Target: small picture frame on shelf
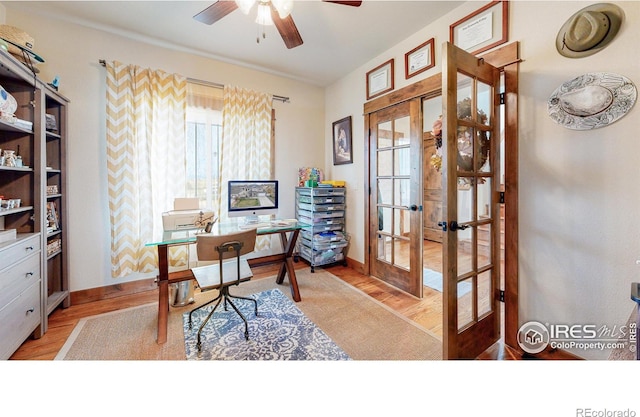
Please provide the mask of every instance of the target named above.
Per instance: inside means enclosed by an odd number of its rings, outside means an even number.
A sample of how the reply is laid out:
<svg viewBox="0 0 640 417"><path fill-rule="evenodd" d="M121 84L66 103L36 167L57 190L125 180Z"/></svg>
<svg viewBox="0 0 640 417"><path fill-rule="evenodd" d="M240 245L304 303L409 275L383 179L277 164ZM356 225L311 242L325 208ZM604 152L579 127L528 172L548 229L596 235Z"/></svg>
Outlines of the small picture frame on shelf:
<svg viewBox="0 0 640 417"><path fill-rule="evenodd" d="M47 202L47 216L46 220L47 224L47 233L51 233L56 231L60 229L60 226L58 214L55 202Z"/></svg>
<svg viewBox="0 0 640 417"><path fill-rule="evenodd" d="M51 114L45 114L46 127L46 131L50 132L57 133L58 131L57 121L55 116Z"/></svg>
<svg viewBox="0 0 640 417"><path fill-rule="evenodd" d="M48 196L56 195L59 193L57 185L49 185L48 187L47 185L46 194Z"/></svg>

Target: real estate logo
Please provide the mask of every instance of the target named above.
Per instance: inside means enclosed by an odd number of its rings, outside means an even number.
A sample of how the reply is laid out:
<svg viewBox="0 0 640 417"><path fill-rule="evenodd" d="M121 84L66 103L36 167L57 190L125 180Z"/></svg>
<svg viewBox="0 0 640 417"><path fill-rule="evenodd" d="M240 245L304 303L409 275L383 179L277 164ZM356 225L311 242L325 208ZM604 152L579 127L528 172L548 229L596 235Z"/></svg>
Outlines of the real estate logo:
<svg viewBox="0 0 640 417"><path fill-rule="evenodd" d="M521 325L517 335L518 345L526 352L532 354L540 353L547 347L565 349L596 349L600 350L609 349L622 349L627 348L632 352L636 350L637 342L637 335L636 322L628 325L611 327L604 325L599 327L594 324L543 324L534 320Z"/></svg>
<svg viewBox="0 0 640 417"><path fill-rule="evenodd" d="M550 335L546 326L541 323L533 321L531 321L522 325L519 330L517 336L517 340L520 347L527 353L534 354L542 352L547 346L550 340Z"/></svg>

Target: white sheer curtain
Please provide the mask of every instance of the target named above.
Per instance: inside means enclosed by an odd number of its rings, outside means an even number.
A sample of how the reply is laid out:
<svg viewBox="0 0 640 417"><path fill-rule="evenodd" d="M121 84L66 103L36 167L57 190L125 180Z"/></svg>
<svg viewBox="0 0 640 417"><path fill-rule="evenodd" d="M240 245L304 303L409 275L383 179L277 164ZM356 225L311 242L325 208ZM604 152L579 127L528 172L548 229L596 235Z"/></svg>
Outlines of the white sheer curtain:
<svg viewBox="0 0 640 417"><path fill-rule="evenodd" d="M272 95L231 86L225 86L224 91L223 124L223 136L221 150L220 173L221 183L225 185L228 180L241 179L249 180L272 179L273 175L271 154L272 116ZM221 217L226 217L226 206L227 190L222 186L221 193Z"/></svg>
<svg viewBox="0 0 640 417"><path fill-rule="evenodd" d="M223 94L224 98L223 117L223 132L221 148L220 174L221 184L225 184L230 180L238 179L252 180L273 179L272 154L272 95L232 86L225 86ZM228 196L228 189L222 185L220 195L221 218L226 218L227 212L226 200ZM271 241L269 237L259 237L256 241L256 250L268 250L271 246Z"/></svg>

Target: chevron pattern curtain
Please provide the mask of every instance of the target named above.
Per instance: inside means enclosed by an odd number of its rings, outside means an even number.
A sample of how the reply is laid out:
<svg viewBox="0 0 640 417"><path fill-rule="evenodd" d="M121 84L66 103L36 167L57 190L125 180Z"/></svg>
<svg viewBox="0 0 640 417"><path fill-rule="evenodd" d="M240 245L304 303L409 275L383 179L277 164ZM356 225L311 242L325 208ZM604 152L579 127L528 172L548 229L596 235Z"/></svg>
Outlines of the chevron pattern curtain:
<svg viewBox="0 0 640 417"><path fill-rule="evenodd" d="M272 95L232 86L225 86L223 93L223 131L221 149L220 174L220 184L226 184L228 180L238 179L255 180L273 178L271 139L272 131ZM220 194L221 218L226 218L227 210L226 203L228 191L227 187L221 186ZM259 238L255 243L258 250L269 248L270 238Z"/></svg>
<svg viewBox="0 0 640 417"><path fill-rule="evenodd" d="M115 62L106 63L107 75L107 157L109 204L111 228L111 256L113 277L121 277L138 272L150 272L157 268L157 249L143 246L162 231L161 214L169 208L173 208L173 198L183 196L185 188L185 120L187 80L182 76Z"/></svg>

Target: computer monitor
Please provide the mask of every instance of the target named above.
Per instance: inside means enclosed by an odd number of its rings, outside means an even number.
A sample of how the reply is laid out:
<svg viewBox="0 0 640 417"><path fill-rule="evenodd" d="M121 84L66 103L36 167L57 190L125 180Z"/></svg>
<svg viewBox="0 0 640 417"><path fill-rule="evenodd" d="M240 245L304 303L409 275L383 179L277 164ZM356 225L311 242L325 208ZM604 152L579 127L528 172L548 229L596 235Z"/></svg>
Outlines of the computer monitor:
<svg viewBox="0 0 640 417"><path fill-rule="evenodd" d="M247 223L258 223L258 216L277 214L278 210L278 180L230 180L228 183L228 217L244 217Z"/></svg>

